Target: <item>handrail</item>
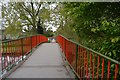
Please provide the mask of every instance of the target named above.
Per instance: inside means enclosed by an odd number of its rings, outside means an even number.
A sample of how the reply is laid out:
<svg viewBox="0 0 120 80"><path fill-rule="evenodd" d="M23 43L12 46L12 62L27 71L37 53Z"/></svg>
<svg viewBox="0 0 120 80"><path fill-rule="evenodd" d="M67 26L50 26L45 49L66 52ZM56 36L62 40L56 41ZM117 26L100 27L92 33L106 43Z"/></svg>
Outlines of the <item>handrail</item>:
<svg viewBox="0 0 120 80"><path fill-rule="evenodd" d="M99 78L103 79L107 79L114 78L114 80L116 80L120 78L120 62L106 56L89 48L82 45L73 41L68 39L65 37L61 35L58 35L56 39L60 46L61 46L63 53L64 53L67 60L74 70L76 74L77 72L78 78L82 79L84 78L88 79L92 78L92 80L95 79L99 79Z"/></svg>
<svg viewBox="0 0 120 80"><path fill-rule="evenodd" d="M44 36L40 34L38 35L34 35L27 37L25 37L13 40L3 41L1 42L2 46L2 50L0 52L1 56L0 57L1 57L1 61L2 71L0 75L0 76L4 74L6 72L10 71L12 69L22 61L24 61L29 54L33 49L34 48L38 46L40 44L44 42L47 42L48 41L47 37Z"/></svg>
<svg viewBox="0 0 120 80"><path fill-rule="evenodd" d="M0 41L1 43L4 42L13 41L25 38L34 36L43 35L41 34L35 34L37 35L33 35L21 37L16 39L8 40Z"/></svg>
<svg viewBox="0 0 120 80"><path fill-rule="evenodd" d="M59 35L61 36L67 40L76 44L84 48L85 48L90 51L95 53L105 58L110 60L111 61L120 65L120 61L119 63L118 61L111 58L100 53L87 47L79 43L75 42L71 40L70 40L64 36L63 35Z"/></svg>

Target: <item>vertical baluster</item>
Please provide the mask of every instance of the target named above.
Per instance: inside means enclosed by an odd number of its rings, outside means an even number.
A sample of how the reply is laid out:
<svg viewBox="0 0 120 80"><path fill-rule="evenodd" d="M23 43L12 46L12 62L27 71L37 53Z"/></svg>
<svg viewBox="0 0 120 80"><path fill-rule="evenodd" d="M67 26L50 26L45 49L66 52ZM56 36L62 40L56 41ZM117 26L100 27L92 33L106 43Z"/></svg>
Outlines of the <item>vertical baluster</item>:
<svg viewBox="0 0 120 80"><path fill-rule="evenodd" d="M76 49L76 72L78 72L77 67L78 69L78 64L77 66L78 60L78 46L77 43L75 47Z"/></svg>
<svg viewBox="0 0 120 80"><path fill-rule="evenodd" d="M23 47L24 43L23 45L23 39L21 39L21 43L22 55L22 59L23 61L24 50L23 51L24 45Z"/></svg>
<svg viewBox="0 0 120 80"><path fill-rule="evenodd" d="M104 80L104 58L102 58L102 75L101 79Z"/></svg>
<svg viewBox="0 0 120 80"><path fill-rule="evenodd" d="M66 40L65 38L65 42L64 49L65 49L64 54L66 57Z"/></svg>
<svg viewBox="0 0 120 80"><path fill-rule="evenodd" d="M96 54L94 54L94 59L92 71L92 80L94 80L95 76L94 75L95 66L97 65L95 65L96 61Z"/></svg>
<svg viewBox="0 0 120 80"><path fill-rule="evenodd" d="M30 40L31 51L32 53L32 37L31 35Z"/></svg>
<svg viewBox="0 0 120 80"><path fill-rule="evenodd" d="M35 36L36 38L36 45L35 45L37 48L37 35Z"/></svg>
<svg viewBox="0 0 120 80"><path fill-rule="evenodd" d="M80 77L80 68L79 70L80 66L80 63L79 65L80 59L80 47L78 45L78 56L77 67L77 72Z"/></svg>
<svg viewBox="0 0 120 80"><path fill-rule="evenodd" d="M92 67L93 69L92 65L93 67L92 58L92 52L90 52L90 74L92 74Z"/></svg>
<svg viewBox="0 0 120 80"><path fill-rule="evenodd" d="M79 74L81 78L81 47L79 45L79 67L80 65L79 70Z"/></svg>
<svg viewBox="0 0 120 80"><path fill-rule="evenodd" d="M86 50L86 79L88 80L89 76L88 75L88 54Z"/></svg>
<svg viewBox="0 0 120 80"><path fill-rule="evenodd" d="M100 61L100 56L98 54L98 58L97 67L96 79L98 80L99 75L99 71Z"/></svg>
<svg viewBox="0 0 120 80"><path fill-rule="evenodd" d="M5 60L5 68L6 70L9 64L8 59L8 42L6 42L6 47Z"/></svg>
<svg viewBox="0 0 120 80"><path fill-rule="evenodd" d="M82 77L84 80L84 61L85 63L84 58L84 48L82 48Z"/></svg>
<svg viewBox="0 0 120 80"><path fill-rule="evenodd" d="M67 59L68 56L68 41L66 39L66 54L65 55Z"/></svg>
<svg viewBox="0 0 120 80"><path fill-rule="evenodd" d="M118 64L115 64L115 69L114 80L117 80L118 70Z"/></svg>
<svg viewBox="0 0 120 80"><path fill-rule="evenodd" d="M8 42L7 48L7 52L8 56L6 57L9 57L9 62L8 59L6 60L8 64L9 63L8 66L6 63L7 68L9 66L10 67L12 63L11 57L12 55L10 52L10 42Z"/></svg>
<svg viewBox="0 0 120 80"><path fill-rule="evenodd" d="M84 80L85 77L85 51L83 47L83 73L82 76Z"/></svg>
<svg viewBox="0 0 120 80"><path fill-rule="evenodd" d="M3 51L4 53L3 49L4 51L3 41L1 44L1 48L2 47L0 56L1 58L1 67L2 69L3 67L3 63L2 65L3 60L2 62L3 56ZM3 73L3 70L1 69L2 71Z"/></svg>
<svg viewBox="0 0 120 80"><path fill-rule="evenodd" d="M107 76L107 80L109 80L110 76L110 61L108 61L108 67L107 71L108 69Z"/></svg>
<svg viewBox="0 0 120 80"><path fill-rule="evenodd" d="M12 44L13 48L12 46L12 50L14 59L14 64L16 61L16 60L15 57L16 59L15 52L15 48L14 44L15 46L15 41L13 41ZM19 47L20 49L20 44ZM21 51L20 50L20 52L21 52Z"/></svg>
<svg viewBox="0 0 120 80"><path fill-rule="evenodd" d="M9 43L9 53L11 54L10 59L11 57L11 65L12 67L14 62L13 61L13 54L11 50L12 46L11 44L12 42L11 40Z"/></svg>

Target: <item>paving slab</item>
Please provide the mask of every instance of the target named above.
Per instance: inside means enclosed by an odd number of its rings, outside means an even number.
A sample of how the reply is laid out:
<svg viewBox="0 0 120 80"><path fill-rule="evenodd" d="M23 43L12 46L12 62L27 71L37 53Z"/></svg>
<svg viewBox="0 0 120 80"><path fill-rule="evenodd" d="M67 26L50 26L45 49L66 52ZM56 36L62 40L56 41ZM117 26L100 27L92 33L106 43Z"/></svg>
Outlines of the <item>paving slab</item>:
<svg viewBox="0 0 120 80"><path fill-rule="evenodd" d="M42 44L39 46L37 48L27 60L17 69L11 74L7 77L10 78L71 78L71 76L69 72L66 68L63 60L61 55L61 51L59 45L56 43L46 43Z"/></svg>

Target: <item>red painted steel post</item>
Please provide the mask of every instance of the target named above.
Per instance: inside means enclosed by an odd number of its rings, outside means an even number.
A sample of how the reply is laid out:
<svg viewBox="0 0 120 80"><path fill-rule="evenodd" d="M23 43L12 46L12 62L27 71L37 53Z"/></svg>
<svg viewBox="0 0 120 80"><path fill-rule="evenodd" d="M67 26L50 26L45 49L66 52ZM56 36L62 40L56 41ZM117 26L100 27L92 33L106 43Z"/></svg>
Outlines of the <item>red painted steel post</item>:
<svg viewBox="0 0 120 80"><path fill-rule="evenodd" d="M92 58L92 52L90 52L90 74L92 74L93 65Z"/></svg>
<svg viewBox="0 0 120 80"><path fill-rule="evenodd" d="M89 79L89 75L87 74L89 73L88 68L88 54L86 50L86 79L88 80Z"/></svg>
<svg viewBox="0 0 120 80"><path fill-rule="evenodd" d="M66 40L64 38L64 54L66 51L66 47L65 49L66 45Z"/></svg>
<svg viewBox="0 0 120 80"><path fill-rule="evenodd" d="M10 40L9 45L9 53L11 54L10 58L11 56L11 63L13 64L14 63L13 58L12 47L11 43L12 43Z"/></svg>
<svg viewBox="0 0 120 80"><path fill-rule="evenodd" d="M66 57L66 38L65 41L65 50L64 54Z"/></svg>
<svg viewBox="0 0 120 80"><path fill-rule="evenodd" d="M8 50L9 42L7 42L7 51L6 56L7 54L6 59L6 63L9 63L7 64L11 65L10 62L11 64L11 60L9 55L12 55L10 54L9 53L9 48ZM6 64L6 69L8 65ZM8 58L9 56L9 60L8 62Z"/></svg>
<svg viewBox="0 0 120 80"><path fill-rule="evenodd" d="M76 66L75 64L76 68L76 73L78 70L77 71L78 65L77 66L78 61L78 45L77 44L74 46L76 51L75 55L76 57L76 64L75 62Z"/></svg>
<svg viewBox="0 0 120 80"><path fill-rule="evenodd" d="M36 38L36 48L37 46L37 36L35 36Z"/></svg>
<svg viewBox="0 0 120 80"><path fill-rule="evenodd" d="M114 80L117 80L118 70L118 63L117 65L116 63L115 68Z"/></svg>
<svg viewBox="0 0 120 80"><path fill-rule="evenodd" d="M23 59L24 52L23 47L24 49L23 39L21 39L21 43L22 55L22 61Z"/></svg>
<svg viewBox="0 0 120 80"><path fill-rule="evenodd" d="M84 49L82 48L81 52L82 58L82 59L81 63L82 61L81 66L82 64L81 69L81 78L83 78L84 74L83 76L84 72Z"/></svg>
<svg viewBox="0 0 120 80"><path fill-rule="evenodd" d="M4 42L2 42L2 49L1 60L2 69L2 73L3 73L4 65L4 60L3 62L4 58L3 60L4 56Z"/></svg>
<svg viewBox="0 0 120 80"><path fill-rule="evenodd" d="M94 73L96 60L96 54L94 54L94 59L92 72L92 80L94 80Z"/></svg>
<svg viewBox="0 0 120 80"><path fill-rule="evenodd" d="M102 78L101 76L102 80L105 80L103 79L104 77L104 58L102 58Z"/></svg>
<svg viewBox="0 0 120 80"><path fill-rule="evenodd" d="M4 47L4 43L2 41L2 47L1 56L1 60L2 72L3 74L3 59Z"/></svg>
<svg viewBox="0 0 120 80"><path fill-rule="evenodd" d="M98 58L97 67L96 79L98 80L99 75L99 71L100 61L100 56L98 54Z"/></svg>
<svg viewBox="0 0 120 80"><path fill-rule="evenodd" d="M32 37L30 37L31 47L31 52L32 50Z"/></svg>
<svg viewBox="0 0 120 80"><path fill-rule="evenodd" d="M83 77L87 76L86 75L86 52L84 48L84 72Z"/></svg>
<svg viewBox="0 0 120 80"><path fill-rule="evenodd" d="M79 57L80 55L79 59L80 58L79 62L80 68L80 72L79 73L81 78L82 76L81 77L82 69L82 49L79 45Z"/></svg>
<svg viewBox="0 0 120 80"><path fill-rule="evenodd" d="M78 45L78 55L77 67L77 72L80 77L80 69L79 71L80 63L79 65L80 59L80 50L79 49L80 49Z"/></svg>
<svg viewBox="0 0 120 80"><path fill-rule="evenodd" d="M8 63L7 57L9 55L7 54L8 52L8 42L6 42L6 52L4 53L5 55L5 60L4 67L6 70Z"/></svg>
<svg viewBox="0 0 120 80"><path fill-rule="evenodd" d="M107 76L107 80L109 80L110 76L110 61L108 61L108 67L107 71L108 69Z"/></svg>
<svg viewBox="0 0 120 80"><path fill-rule="evenodd" d="M68 41L66 39L66 56L65 54L67 60L68 58Z"/></svg>
<svg viewBox="0 0 120 80"><path fill-rule="evenodd" d="M64 48L63 38L62 36L62 52L64 52L63 49L64 49L63 46Z"/></svg>
<svg viewBox="0 0 120 80"><path fill-rule="evenodd" d="M64 38L62 36L62 49L64 53Z"/></svg>

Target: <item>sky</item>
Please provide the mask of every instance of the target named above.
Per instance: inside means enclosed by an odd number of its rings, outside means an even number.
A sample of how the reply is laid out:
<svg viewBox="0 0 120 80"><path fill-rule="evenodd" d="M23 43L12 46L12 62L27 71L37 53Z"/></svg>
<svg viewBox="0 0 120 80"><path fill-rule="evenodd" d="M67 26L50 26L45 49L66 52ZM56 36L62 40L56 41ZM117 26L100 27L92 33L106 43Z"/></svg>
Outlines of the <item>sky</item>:
<svg viewBox="0 0 120 80"><path fill-rule="evenodd" d="M48 24L48 28L52 28L53 32L57 30L57 26L51 25L53 24ZM52 4L51 3L50 8L54 10L54 9L56 6L56 4Z"/></svg>

